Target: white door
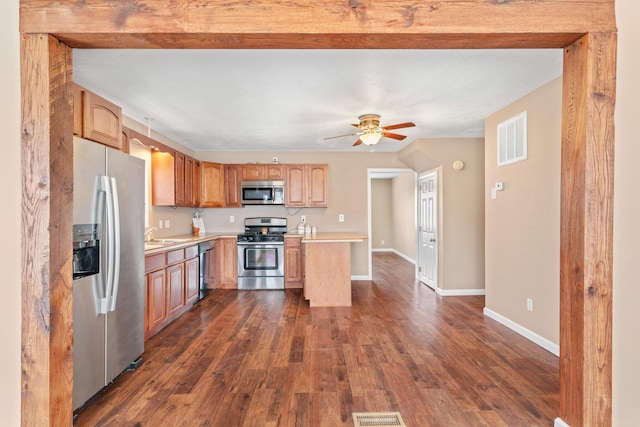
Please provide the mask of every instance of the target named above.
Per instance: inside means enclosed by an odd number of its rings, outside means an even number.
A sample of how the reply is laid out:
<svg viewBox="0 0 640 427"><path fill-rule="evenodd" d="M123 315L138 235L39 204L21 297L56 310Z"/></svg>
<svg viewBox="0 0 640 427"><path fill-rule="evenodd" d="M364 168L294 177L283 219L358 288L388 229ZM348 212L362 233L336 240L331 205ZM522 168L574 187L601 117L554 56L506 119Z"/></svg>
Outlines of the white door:
<svg viewBox="0 0 640 427"><path fill-rule="evenodd" d="M438 220L437 214L438 210L437 201L437 175L434 173L420 178L420 201L419 224L419 255L418 276L419 280L434 289L438 286L437 280L438 276L438 244L437 240Z"/></svg>

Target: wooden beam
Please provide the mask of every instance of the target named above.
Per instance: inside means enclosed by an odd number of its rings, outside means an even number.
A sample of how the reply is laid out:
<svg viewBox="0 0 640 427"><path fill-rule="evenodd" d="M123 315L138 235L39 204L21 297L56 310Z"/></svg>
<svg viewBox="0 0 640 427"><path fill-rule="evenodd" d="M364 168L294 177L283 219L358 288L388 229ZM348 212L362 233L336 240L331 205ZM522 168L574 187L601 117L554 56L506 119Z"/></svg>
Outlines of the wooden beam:
<svg viewBox="0 0 640 427"><path fill-rule="evenodd" d="M560 417L570 425L596 425L603 426L611 424L612 372L612 303L614 119L617 36L613 33L590 33L566 48L564 60L561 200L560 357Z"/></svg>
<svg viewBox="0 0 640 427"><path fill-rule="evenodd" d="M72 380L73 376L72 343L72 219L72 110L70 89L71 73L71 50L50 35L22 35L21 42L22 125L22 326L22 425L59 426L72 425Z"/></svg>
<svg viewBox="0 0 640 427"><path fill-rule="evenodd" d="M287 1L165 0L123 0L115 2L92 0L21 0L20 32L52 33L73 47L197 47L204 48L283 47L283 39L289 47L326 48L330 47L373 48L404 48L447 47L470 47L479 40L486 47L544 47L563 47L570 43L558 44L578 34L616 31L614 0L440 0L436 2L406 2L402 0L375 1L371 0L337 2L333 0L301 1ZM517 46L508 39L521 41ZM189 35L188 44L183 39Z"/></svg>

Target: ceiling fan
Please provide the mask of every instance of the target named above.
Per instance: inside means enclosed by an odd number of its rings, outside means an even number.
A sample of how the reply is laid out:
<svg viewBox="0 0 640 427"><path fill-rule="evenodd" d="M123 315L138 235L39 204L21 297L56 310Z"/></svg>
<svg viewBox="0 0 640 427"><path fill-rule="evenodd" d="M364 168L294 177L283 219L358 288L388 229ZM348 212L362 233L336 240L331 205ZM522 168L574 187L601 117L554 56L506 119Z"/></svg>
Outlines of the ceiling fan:
<svg viewBox="0 0 640 427"><path fill-rule="evenodd" d="M402 128L413 127L416 125L412 122L408 122L381 127L380 124L380 115L376 114L367 114L359 116L359 124L353 124L351 125L361 130L358 132L330 137L325 138L325 140L348 136L353 136L358 135L359 139L352 146L357 146L364 143L366 145L375 145L383 136L391 139L402 140L406 138L406 136L388 132L388 131Z"/></svg>

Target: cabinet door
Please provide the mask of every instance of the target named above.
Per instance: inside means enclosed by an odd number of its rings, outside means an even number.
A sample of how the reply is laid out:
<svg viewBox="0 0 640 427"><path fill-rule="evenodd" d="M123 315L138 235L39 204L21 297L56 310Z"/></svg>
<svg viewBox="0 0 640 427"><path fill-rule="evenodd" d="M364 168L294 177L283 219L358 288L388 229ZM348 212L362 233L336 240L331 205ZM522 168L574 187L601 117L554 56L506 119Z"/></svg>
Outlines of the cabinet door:
<svg viewBox="0 0 640 427"><path fill-rule="evenodd" d="M214 252L215 252L215 269L216 287L232 289L237 288L237 238L222 238L217 240L216 240Z"/></svg>
<svg viewBox="0 0 640 427"><path fill-rule="evenodd" d="M225 177L225 207L242 207L240 193L240 187L241 169L242 165L224 164Z"/></svg>
<svg viewBox="0 0 640 427"><path fill-rule="evenodd" d="M285 195L285 205L293 207L302 207L306 206L306 192L305 165L296 165L292 164L286 166Z"/></svg>
<svg viewBox="0 0 640 427"><path fill-rule="evenodd" d="M199 258L196 257L185 261L185 296L186 304L189 305L193 303L197 299L199 290Z"/></svg>
<svg viewBox="0 0 640 427"><path fill-rule="evenodd" d="M185 155L185 159L184 182L184 204L187 206L193 206L194 199L193 194L193 176L194 164L195 160Z"/></svg>
<svg viewBox="0 0 640 427"><path fill-rule="evenodd" d="M280 164L266 164L265 167L265 179L270 180L285 180L284 165Z"/></svg>
<svg viewBox="0 0 640 427"><path fill-rule="evenodd" d="M194 159L193 159L192 187L192 191L193 195L192 200L192 206L196 207L200 207L200 201L201 193L200 191L201 185L200 162Z"/></svg>
<svg viewBox="0 0 640 427"><path fill-rule="evenodd" d="M285 240L285 288L301 288L302 286L303 275L302 252L302 245L301 243L302 237L287 237Z"/></svg>
<svg viewBox="0 0 640 427"><path fill-rule="evenodd" d="M82 120L82 137L120 150L122 147L121 135L122 137L122 112L120 107L93 93L87 90L82 90L82 109L83 113Z"/></svg>
<svg viewBox="0 0 640 427"><path fill-rule="evenodd" d="M262 164L246 164L242 166L242 180L265 180L265 166Z"/></svg>
<svg viewBox="0 0 640 427"><path fill-rule="evenodd" d="M166 271L163 267L163 269L151 272L147 275L147 305L145 327L146 327L145 332L152 331L163 323L166 318L165 288L166 282Z"/></svg>
<svg viewBox="0 0 640 427"><path fill-rule="evenodd" d="M328 164L311 164L307 166L307 206L314 207L328 207Z"/></svg>
<svg viewBox="0 0 640 427"><path fill-rule="evenodd" d="M225 176L224 165L216 163L205 162L201 162L200 166L201 172L201 207L223 207L225 204Z"/></svg>
<svg viewBox="0 0 640 427"><path fill-rule="evenodd" d="M83 107L82 103L83 101L82 96L83 88L76 83L72 83L73 110L73 134L82 137L83 123L82 121L83 117Z"/></svg>
<svg viewBox="0 0 640 427"><path fill-rule="evenodd" d="M175 161L174 154L168 152L152 151L152 204L159 206L173 206L176 204L175 197Z"/></svg>
<svg viewBox="0 0 640 427"><path fill-rule="evenodd" d="M205 280L208 289L214 288L216 285L216 272L215 263L216 265L215 256L215 250L209 250L206 255L206 260L207 266Z"/></svg>
<svg viewBox="0 0 640 427"><path fill-rule="evenodd" d="M184 262L167 267L167 292L166 296L167 302L167 317L169 318L179 313L185 304L184 297Z"/></svg>
<svg viewBox="0 0 640 427"><path fill-rule="evenodd" d="M185 178L186 160L186 156L182 153L176 151L175 154L174 176L175 182L175 206L186 206L185 189Z"/></svg>

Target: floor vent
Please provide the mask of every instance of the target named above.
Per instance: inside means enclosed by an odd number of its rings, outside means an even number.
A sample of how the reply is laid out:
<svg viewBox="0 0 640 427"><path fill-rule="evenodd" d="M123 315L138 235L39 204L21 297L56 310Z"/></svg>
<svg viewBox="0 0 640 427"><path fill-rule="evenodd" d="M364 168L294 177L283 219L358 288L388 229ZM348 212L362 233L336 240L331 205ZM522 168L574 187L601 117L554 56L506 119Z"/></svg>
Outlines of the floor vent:
<svg viewBox="0 0 640 427"><path fill-rule="evenodd" d="M406 427L406 426L399 412L383 412L379 413L371 412L362 412L360 413L353 413L354 427L385 427L389 426Z"/></svg>

